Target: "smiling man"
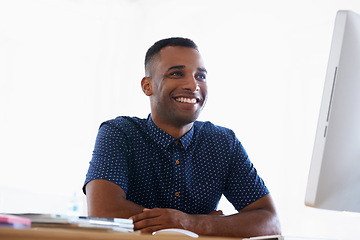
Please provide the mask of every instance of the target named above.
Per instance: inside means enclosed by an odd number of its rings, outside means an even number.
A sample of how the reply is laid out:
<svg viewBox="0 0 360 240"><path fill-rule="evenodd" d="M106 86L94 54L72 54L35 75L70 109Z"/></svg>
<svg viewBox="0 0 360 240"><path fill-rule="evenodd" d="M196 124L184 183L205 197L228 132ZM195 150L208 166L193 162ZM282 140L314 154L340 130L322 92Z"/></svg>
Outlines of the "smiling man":
<svg viewBox="0 0 360 240"><path fill-rule="evenodd" d="M180 138L192 128L193 123L198 117L205 104L207 96L206 71L201 58L197 50L188 47L174 46L168 46L161 49L159 53L147 60L149 62L146 66L146 73L147 77L143 78L142 83L142 87L145 94L150 97L151 109L151 118L156 125L170 135L176 138Z"/></svg>
<svg viewBox="0 0 360 240"><path fill-rule="evenodd" d="M146 120L133 117L120 117L103 123L99 130L92 158L83 189L88 198L88 212L90 216L132 218L134 222L135 230L139 230L144 234L168 228L179 228L189 230L201 235L244 237L279 234L280 228L275 208L268 190L254 167L240 142L231 130L206 122L196 121L206 102L207 96L207 72L197 47L192 40L181 38L171 38L158 41L148 50L145 60L145 76L141 82L142 90L150 99L151 113ZM217 205L223 193L239 213L227 216L222 215L217 209Z"/></svg>

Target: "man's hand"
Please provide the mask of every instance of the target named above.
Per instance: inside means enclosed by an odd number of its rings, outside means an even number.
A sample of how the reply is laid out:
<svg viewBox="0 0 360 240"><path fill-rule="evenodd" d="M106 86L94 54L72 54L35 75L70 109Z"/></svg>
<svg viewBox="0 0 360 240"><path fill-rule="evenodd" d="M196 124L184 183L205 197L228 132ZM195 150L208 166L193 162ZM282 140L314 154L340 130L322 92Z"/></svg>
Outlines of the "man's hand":
<svg viewBox="0 0 360 240"><path fill-rule="evenodd" d="M187 214L178 210L173 209L161 208L155 208L153 209L144 209L142 213L135 215L131 217L134 223L134 230L139 230L143 233L151 233L162 229L173 228L188 229L188 226L190 226L193 218L192 215Z"/></svg>

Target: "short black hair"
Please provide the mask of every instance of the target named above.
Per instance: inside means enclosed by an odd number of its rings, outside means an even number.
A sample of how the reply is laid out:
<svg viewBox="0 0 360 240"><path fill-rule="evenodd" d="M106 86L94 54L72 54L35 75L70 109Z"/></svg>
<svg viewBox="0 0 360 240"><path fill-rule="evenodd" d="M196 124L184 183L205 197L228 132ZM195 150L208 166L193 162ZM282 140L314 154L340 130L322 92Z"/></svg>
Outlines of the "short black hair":
<svg viewBox="0 0 360 240"><path fill-rule="evenodd" d="M173 37L171 38L163 39L156 42L149 48L146 54L145 59L145 70L147 73L147 68L149 64L153 59L160 51L163 48L167 46L176 46L187 47L192 48L198 51L198 47L195 43L195 42L190 39L186 38L178 37Z"/></svg>

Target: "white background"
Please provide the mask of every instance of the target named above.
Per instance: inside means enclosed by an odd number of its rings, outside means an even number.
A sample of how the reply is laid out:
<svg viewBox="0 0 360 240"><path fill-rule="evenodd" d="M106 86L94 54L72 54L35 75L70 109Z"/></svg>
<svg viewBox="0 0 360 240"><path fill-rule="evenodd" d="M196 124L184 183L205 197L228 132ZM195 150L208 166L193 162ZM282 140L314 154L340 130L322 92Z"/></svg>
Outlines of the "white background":
<svg viewBox="0 0 360 240"><path fill-rule="evenodd" d="M274 1L262 0L245 1L227 0L216 1L206 0L125 0L121 1L79 0L0 0L0 212L48 212L65 213L73 197L81 202L83 198L81 191L99 125L103 121L121 115L147 117L150 110L147 97L141 92L140 81L144 74L143 63L145 52L154 42L162 38L176 36L190 37L198 44L208 70L209 99L200 119L233 129L245 147L250 157L272 193L278 209L285 235L355 239L360 238L360 218L359 214L343 213L313 209L304 206L304 198L322 92L335 17L337 10L348 9L360 13L360 2L356 0L304 0L300 1L278 0ZM219 207L227 213L234 211L223 201Z"/></svg>

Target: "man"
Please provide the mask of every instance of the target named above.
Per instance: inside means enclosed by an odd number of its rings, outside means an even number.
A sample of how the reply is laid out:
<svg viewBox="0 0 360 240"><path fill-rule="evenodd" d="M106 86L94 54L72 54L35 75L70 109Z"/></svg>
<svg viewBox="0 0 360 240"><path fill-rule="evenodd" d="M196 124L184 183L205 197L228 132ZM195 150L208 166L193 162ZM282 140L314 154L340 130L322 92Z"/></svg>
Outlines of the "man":
<svg viewBox="0 0 360 240"><path fill-rule="evenodd" d="M192 40L181 38L171 38L158 41L148 50L145 60L145 69L146 75L141 82L142 90L150 99L151 113L146 120L132 117L119 117L101 124L84 187L88 202L88 211L90 216L132 218L134 222L135 230L139 230L144 234L168 228L179 228L189 230L201 235L244 237L253 236L279 234L280 228L275 208L268 190L254 168L241 144L231 130L205 122L196 121L207 100L207 85L206 78L207 72L197 47ZM233 215L225 216L215 209L222 194L226 196L239 212Z"/></svg>

